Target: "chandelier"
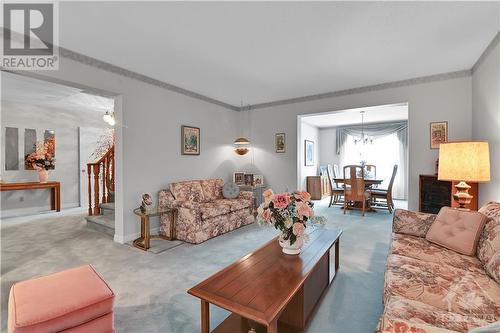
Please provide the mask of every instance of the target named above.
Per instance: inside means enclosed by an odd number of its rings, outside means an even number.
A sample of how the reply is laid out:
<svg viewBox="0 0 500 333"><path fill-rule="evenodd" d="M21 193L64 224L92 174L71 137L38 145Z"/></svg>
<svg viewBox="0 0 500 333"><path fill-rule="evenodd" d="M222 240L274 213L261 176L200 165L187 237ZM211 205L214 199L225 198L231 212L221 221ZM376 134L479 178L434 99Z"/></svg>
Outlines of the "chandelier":
<svg viewBox="0 0 500 333"><path fill-rule="evenodd" d="M361 143L364 145L373 143L373 137L367 135L364 131L364 115L365 111L361 111L361 119L362 117L361 124L361 136L354 136L354 143L356 144Z"/></svg>

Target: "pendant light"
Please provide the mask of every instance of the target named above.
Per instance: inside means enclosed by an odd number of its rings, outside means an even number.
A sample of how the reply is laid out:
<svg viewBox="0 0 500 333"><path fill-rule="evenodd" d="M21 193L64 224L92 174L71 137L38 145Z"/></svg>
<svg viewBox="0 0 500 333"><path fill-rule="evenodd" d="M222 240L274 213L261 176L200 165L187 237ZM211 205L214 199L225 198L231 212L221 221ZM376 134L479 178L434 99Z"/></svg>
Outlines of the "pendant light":
<svg viewBox="0 0 500 333"><path fill-rule="evenodd" d="M247 154L250 150L250 140L244 137L240 137L236 139L233 144L235 153L239 155L243 155ZM244 111L242 106L240 110ZM249 107L247 111L248 113L249 111Z"/></svg>
<svg viewBox="0 0 500 333"><path fill-rule="evenodd" d="M364 115L365 111L360 111L362 120L361 125L361 137L354 137L354 143L356 144L360 142L364 145L373 143L373 137L371 137L364 133Z"/></svg>

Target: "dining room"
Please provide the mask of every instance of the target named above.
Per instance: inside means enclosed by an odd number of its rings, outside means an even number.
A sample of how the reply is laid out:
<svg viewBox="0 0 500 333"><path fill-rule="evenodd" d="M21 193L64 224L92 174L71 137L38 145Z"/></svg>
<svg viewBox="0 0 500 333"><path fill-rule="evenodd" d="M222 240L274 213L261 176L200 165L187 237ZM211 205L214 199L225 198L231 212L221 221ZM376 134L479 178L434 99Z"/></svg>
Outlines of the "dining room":
<svg viewBox="0 0 500 333"><path fill-rule="evenodd" d="M408 198L408 103L394 104L350 109L299 116L297 164L298 187L307 190L315 200L327 199L329 208L342 208L347 215L358 209L361 215L379 211L386 211L390 213L397 207L406 207Z"/></svg>

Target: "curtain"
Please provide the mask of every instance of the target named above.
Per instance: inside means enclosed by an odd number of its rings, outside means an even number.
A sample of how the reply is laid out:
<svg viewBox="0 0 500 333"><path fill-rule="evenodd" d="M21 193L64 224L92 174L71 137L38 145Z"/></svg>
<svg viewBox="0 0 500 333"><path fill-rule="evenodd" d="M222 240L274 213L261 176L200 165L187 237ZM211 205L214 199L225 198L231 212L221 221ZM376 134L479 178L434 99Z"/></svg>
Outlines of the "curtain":
<svg viewBox="0 0 500 333"><path fill-rule="evenodd" d="M408 173L408 168L407 164L408 156L408 144L407 121L402 122L397 122L365 125L364 129L364 133L373 137L373 143L365 145L360 143L354 144L354 137L361 135L361 126L345 126L337 128L337 143L342 139L342 144L338 146L339 161L342 166L350 164L359 164L363 161L368 164L373 164L377 166L377 178L385 180L380 188L387 188L389 182L391 177L393 165L397 163L398 169L393 188L393 197L396 199L407 199L408 191L407 177Z"/></svg>

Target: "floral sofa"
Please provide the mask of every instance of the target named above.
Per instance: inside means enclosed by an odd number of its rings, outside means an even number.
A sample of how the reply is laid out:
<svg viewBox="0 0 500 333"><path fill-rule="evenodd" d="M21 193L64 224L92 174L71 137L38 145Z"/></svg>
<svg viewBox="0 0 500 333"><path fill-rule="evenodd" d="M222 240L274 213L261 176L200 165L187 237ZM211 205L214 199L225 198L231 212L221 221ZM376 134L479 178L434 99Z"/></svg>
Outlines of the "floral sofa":
<svg viewBox="0 0 500 333"><path fill-rule="evenodd" d="M418 213L402 210L396 210L393 221L393 236L385 274L384 299L385 308L376 329L377 333L388 332L407 333L436 333L467 332L474 328L484 326L500 320L500 203L490 202L478 211L489 217L481 234L476 251L476 256L462 255L429 242L424 238L436 215ZM495 330L487 332L500 332Z"/></svg>
<svg viewBox="0 0 500 333"><path fill-rule="evenodd" d="M253 209L254 200L252 192L241 191L237 199L225 199L222 195L222 188L224 184L223 179L211 179L207 180L197 180L172 183L169 190L160 190L159 195L159 207L177 207L177 219L174 228L175 237L186 242L197 244L240 227L254 222ZM163 214L160 218L160 235L170 235L170 214Z"/></svg>

